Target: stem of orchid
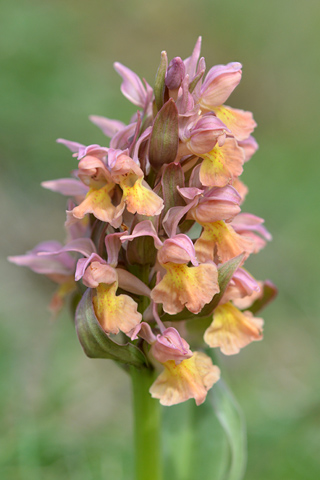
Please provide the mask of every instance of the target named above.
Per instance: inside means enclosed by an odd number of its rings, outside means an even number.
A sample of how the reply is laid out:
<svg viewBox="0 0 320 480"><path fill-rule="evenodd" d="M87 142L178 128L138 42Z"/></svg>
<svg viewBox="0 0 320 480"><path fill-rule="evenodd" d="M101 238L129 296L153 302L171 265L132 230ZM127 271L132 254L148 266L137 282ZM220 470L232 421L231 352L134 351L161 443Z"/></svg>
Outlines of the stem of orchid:
<svg viewBox="0 0 320 480"><path fill-rule="evenodd" d="M131 368L131 374L133 389L134 421L135 461L135 480L162 480L161 430L161 407L158 400L152 398L149 392L149 389L155 379L154 371L146 368L142 369Z"/></svg>

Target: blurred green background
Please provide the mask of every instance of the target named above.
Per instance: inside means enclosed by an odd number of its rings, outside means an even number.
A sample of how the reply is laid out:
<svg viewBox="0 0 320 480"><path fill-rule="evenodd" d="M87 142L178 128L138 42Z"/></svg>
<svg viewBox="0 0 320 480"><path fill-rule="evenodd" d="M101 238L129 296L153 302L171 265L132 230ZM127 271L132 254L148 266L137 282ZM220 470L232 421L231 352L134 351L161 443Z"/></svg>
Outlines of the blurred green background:
<svg viewBox="0 0 320 480"><path fill-rule="evenodd" d="M94 143L107 144L104 135L86 119L90 113L128 121L135 109L120 93L120 79L111 66L117 60L135 71L152 85L162 50L167 50L169 58L189 56L199 34L203 37L202 53L209 69L213 64L237 61L243 62L243 79L228 103L252 111L259 126L255 135L261 147L246 167L242 178L251 190L243 209L265 218L274 239L265 250L249 261L248 268L259 279L271 278L280 290L278 300L264 311L265 327L264 341L250 346L233 358L221 358L221 367L247 418L249 454L246 480L314 480L320 477L319 301L319 147L318 143L320 8L319 1L294 2L290 0L242 1L192 0L151 2L143 1L19 0L1 3L0 31L1 57L0 89L1 185L1 250L0 399L1 416L0 463L1 478L7 480L69 479L74 480L129 480L132 462L130 436L132 429L129 379L112 362L87 359L83 354L67 310L53 323L46 308L53 290L51 282L27 270L7 263L6 255L22 254L41 240L64 239L65 198L40 188L40 181L67 176L77 164L66 149L54 142L58 136L86 144Z"/></svg>

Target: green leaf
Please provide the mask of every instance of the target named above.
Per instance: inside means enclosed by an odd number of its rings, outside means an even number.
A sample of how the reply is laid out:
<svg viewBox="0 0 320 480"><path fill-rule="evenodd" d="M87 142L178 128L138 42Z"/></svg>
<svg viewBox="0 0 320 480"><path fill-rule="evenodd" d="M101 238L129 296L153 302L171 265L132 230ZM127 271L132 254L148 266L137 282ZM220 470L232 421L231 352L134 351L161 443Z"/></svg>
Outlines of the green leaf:
<svg viewBox="0 0 320 480"><path fill-rule="evenodd" d="M245 472L247 455L245 422L240 408L226 384L220 379L209 391L206 401L201 406L196 406L193 400L168 408L164 409L164 438L165 458L166 471L164 476L168 480L188 480L192 479L211 480L242 480Z"/></svg>
<svg viewBox="0 0 320 480"><path fill-rule="evenodd" d="M208 393L208 398L220 423L223 428L229 444L229 465L225 474L222 480L243 480L247 461L247 451L246 432L245 421L241 410L233 395L225 383L220 379Z"/></svg>
<svg viewBox="0 0 320 480"><path fill-rule="evenodd" d="M278 292L276 287L275 286L271 281L267 280L263 283L262 292L262 296L255 301L250 307L245 310L251 311L254 315L262 309L276 297Z"/></svg>
<svg viewBox="0 0 320 480"><path fill-rule="evenodd" d="M159 170L163 164L174 162L177 154L179 141L178 126L178 111L174 100L170 98L163 106L156 116L151 134L149 150L149 160L154 169Z"/></svg>
<svg viewBox="0 0 320 480"><path fill-rule="evenodd" d="M220 292L214 296L210 303L204 306L202 310L198 314L194 314L190 312L185 308L179 313L175 315L170 315L166 313L161 317L161 321L178 321L192 319L197 319L206 317L210 317L216 307L220 301L234 273L241 264L245 254L242 254L236 257L235 257L221 265L218 269L218 279L220 290Z"/></svg>
<svg viewBox="0 0 320 480"><path fill-rule="evenodd" d="M100 358L111 359L126 364L132 365L139 368L145 366L147 362L145 357L141 350L134 345L130 343L122 345L115 342L103 331L96 317L93 307L91 295L92 289L87 289L82 298L77 308L75 317L76 329L79 340L86 355L91 358Z"/></svg>
<svg viewBox="0 0 320 480"><path fill-rule="evenodd" d="M161 51L161 57L160 64L158 68L156 76L154 89L155 101L156 106L158 111L161 109L164 103L165 80L165 77L168 65L167 54L164 50L162 53Z"/></svg>
<svg viewBox="0 0 320 480"><path fill-rule="evenodd" d="M201 406L196 406L195 401L191 399L186 402L163 409L163 440L165 463L165 472L164 478L167 480L188 480L192 479L211 480L224 480L223 475L227 469L229 458L228 445L224 431L219 422L214 412L210 403L206 401Z"/></svg>

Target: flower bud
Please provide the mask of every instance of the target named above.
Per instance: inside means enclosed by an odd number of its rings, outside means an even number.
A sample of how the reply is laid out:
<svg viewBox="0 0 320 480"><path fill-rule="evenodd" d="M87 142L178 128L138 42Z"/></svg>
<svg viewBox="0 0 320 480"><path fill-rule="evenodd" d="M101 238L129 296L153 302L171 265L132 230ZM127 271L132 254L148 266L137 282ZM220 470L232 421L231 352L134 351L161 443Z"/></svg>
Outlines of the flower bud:
<svg viewBox="0 0 320 480"><path fill-rule="evenodd" d="M175 90L179 88L184 78L185 74L185 66L181 58L180 57L176 57L171 60L171 61L167 70L166 78L165 79L165 83L169 90Z"/></svg>

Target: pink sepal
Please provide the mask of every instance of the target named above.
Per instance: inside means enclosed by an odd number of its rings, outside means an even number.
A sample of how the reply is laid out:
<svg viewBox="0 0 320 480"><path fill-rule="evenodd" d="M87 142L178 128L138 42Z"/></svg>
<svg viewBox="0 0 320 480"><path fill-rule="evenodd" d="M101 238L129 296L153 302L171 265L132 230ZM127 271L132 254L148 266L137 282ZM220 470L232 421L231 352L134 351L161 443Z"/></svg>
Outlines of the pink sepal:
<svg viewBox="0 0 320 480"><path fill-rule="evenodd" d="M237 299L246 297L251 295L255 293L258 294L261 290L258 283L246 270L242 268L238 268L234 273L230 282L223 296L220 301L220 305L228 302L231 300L233 301Z"/></svg>
<svg viewBox="0 0 320 480"><path fill-rule="evenodd" d="M88 191L88 187L79 180L70 178L64 178L60 179L41 182L42 187L61 194L68 196L85 196Z"/></svg>
<svg viewBox="0 0 320 480"><path fill-rule="evenodd" d="M188 147L193 154L200 155L210 152L218 142L221 147L224 142L226 133L232 133L221 120L213 114L209 113L202 116L191 129L190 132L186 131L185 133Z"/></svg>
<svg viewBox="0 0 320 480"><path fill-rule="evenodd" d="M201 96L200 101L200 105L210 109L213 107L222 105L228 98L239 83L241 79L242 73L241 69L242 65L237 62L232 62L226 65L217 65L211 68L207 74L201 88L200 94Z"/></svg>
<svg viewBox="0 0 320 480"><path fill-rule="evenodd" d="M214 187L206 190L203 196L199 198L199 202L190 212L191 216L199 223L212 223L221 220L231 220L235 215L239 214L240 210L239 204L241 203L241 198L237 191L232 186L228 185L224 187Z"/></svg>
<svg viewBox="0 0 320 480"><path fill-rule="evenodd" d="M145 130L139 138L134 148L134 152L132 157L136 164L137 163L139 166L139 149L142 143L147 140L150 136L152 131L152 127L150 126Z"/></svg>
<svg viewBox="0 0 320 480"><path fill-rule="evenodd" d="M106 264L106 261L101 258L97 253L93 253L87 258L82 258L78 260L76 268L75 276L75 280L78 281L82 278L85 273L86 269L90 264L92 262L98 262L102 264Z"/></svg>
<svg viewBox="0 0 320 480"><path fill-rule="evenodd" d="M23 255L8 257L8 260L13 263L20 266L26 266L36 273L48 275L69 276L74 273L75 265L75 259L69 254L64 252L57 255L53 253L62 247L61 243L54 241L48 241L44 242L41 242L30 251ZM40 251L48 253L48 256L39 256Z"/></svg>
<svg viewBox="0 0 320 480"><path fill-rule="evenodd" d="M178 225L183 216L187 214L198 202L199 198L202 194L203 190L195 188L186 187L180 188L178 185L177 188L182 197L187 201L187 206L178 207L180 206L170 208L166 214L163 220L163 226L166 232L169 237L173 237L177 232Z"/></svg>
<svg viewBox="0 0 320 480"><path fill-rule="evenodd" d="M246 213L241 213L235 217L231 223L233 227L236 232L245 235L245 232L255 232L260 234L265 240L270 241L272 240L272 236L268 230L262 225L264 223L264 219L261 218L252 214Z"/></svg>
<svg viewBox="0 0 320 480"><path fill-rule="evenodd" d="M134 294L138 295L142 295L150 298L151 289L147 285L134 275L127 271L121 268L115 268L118 276L118 284L122 289Z"/></svg>
<svg viewBox="0 0 320 480"><path fill-rule="evenodd" d="M131 340L135 340L139 337L143 338L145 340L150 344L152 344L156 342L157 338L152 331L152 330L149 324L145 322L142 322L136 326L128 335L131 339Z"/></svg>
<svg viewBox="0 0 320 480"><path fill-rule="evenodd" d="M119 232L115 233L106 235L105 240L105 244L107 252L108 258L108 264L114 267L116 267L118 263L118 257L121 246L121 242L120 237L124 235L124 233L122 232Z"/></svg>
<svg viewBox="0 0 320 480"><path fill-rule="evenodd" d="M138 75L131 70L120 63L115 61L114 67L118 74L122 77L123 81L121 85L121 91L126 98L134 104L144 109L146 109L148 105L151 101L153 94L151 87L145 82L146 87L144 87Z"/></svg>
<svg viewBox="0 0 320 480"><path fill-rule="evenodd" d="M189 77L187 74L183 81L179 90L177 99L176 104L180 118L181 125L179 125L179 130L180 136L183 132L185 127L185 122L181 122L181 117L191 117L197 113L200 109L199 105L195 105L193 97L189 91ZM187 122L190 120L187 118L184 120Z"/></svg>
<svg viewBox="0 0 320 480"><path fill-rule="evenodd" d="M184 60L185 69L185 73L192 79L193 78L195 74L197 69L197 65L200 55L202 38L203 37L199 36L196 43L193 51L191 56Z"/></svg>
<svg viewBox="0 0 320 480"><path fill-rule="evenodd" d="M238 268L234 274L233 275L231 282L238 286L238 289L242 292L242 296L251 295L254 291L259 292L260 292L260 288L257 282L246 270L242 268Z"/></svg>
<svg viewBox="0 0 320 480"><path fill-rule="evenodd" d="M197 260L193 243L191 239L187 235L183 234L179 234L170 239L165 240L163 246L160 250L158 254L158 260L160 264L165 264L171 262L177 264L186 264L190 261L194 266L198 266L199 264Z"/></svg>
<svg viewBox="0 0 320 480"><path fill-rule="evenodd" d="M204 194L205 190L203 189L198 188L194 187L181 187L177 186L177 189L182 197L188 202L193 200L197 197L199 197Z"/></svg>
<svg viewBox="0 0 320 480"><path fill-rule="evenodd" d="M122 122L117 120L110 119L102 116L92 115L90 116L89 117L90 121L100 128L104 134L108 137L112 138L118 132L125 128L126 125Z"/></svg>
<svg viewBox="0 0 320 480"><path fill-rule="evenodd" d="M127 240L130 241L134 239L135 238L142 236L149 236L153 237L155 246L156 248L160 248L163 244L159 238L155 229L153 225L150 220L144 220L136 225L131 234L132 235L126 235L124 234L122 238L121 236L121 241L123 242Z"/></svg>
<svg viewBox="0 0 320 480"><path fill-rule="evenodd" d="M108 154L109 148L105 147L101 147L101 146L97 144L93 144L88 146L83 146L79 149L78 154L78 160L82 159L83 157L88 156L96 157L102 160L106 158L107 154Z"/></svg>
<svg viewBox="0 0 320 480"><path fill-rule="evenodd" d="M254 137L250 135L247 139L239 141L238 142L238 146L242 148L244 148L243 149L245 153L245 162L249 161L253 155L258 149L259 147L257 142Z"/></svg>
<svg viewBox="0 0 320 480"><path fill-rule="evenodd" d="M174 360L177 365L186 359L191 357L193 354L190 348L188 343L182 338L177 330L173 327L169 327L160 334L157 335L156 340L153 344L151 350L153 355L155 359L161 363L163 363L169 360Z"/></svg>
<svg viewBox="0 0 320 480"><path fill-rule="evenodd" d="M99 261L92 261L86 269L82 279L83 284L90 288L97 288L99 284L105 284L109 285L117 282L118 278L116 270L112 267Z"/></svg>
<svg viewBox="0 0 320 480"><path fill-rule="evenodd" d="M111 169L111 177L115 183L119 183L129 174L134 174L139 177L143 177L143 172L139 166L132 158L128 156L128 151L116 150L110 149L108 160L108 164Z"/></svg>
<svg viewBox="0 0 320 480"><path fill-rule="evenodd" d="M206 190L203 197L203 201L213 200L218 201L231 202L229 203L239 204L241 201L241 197L234 187L228 185L224 187L215 187L206 189Z"/></svg>
<svg viewBox="0 0 320 480"><path fill-rule="evenodd" d="M98 186L103 186L107 182L112 182L112 178L109 171L106 166L105 162L100 158L91 155L87 155L79 161L78 168L79 166L79 177L84 184L92 186L92 184Z"/></svg>
<svg viewBox="0 0 320 480"><path fill-rule="evenodd" d="M132 123L131 123L127 126L126 126L121 130L117 132L111 140L110 143L110 148L124 150L129 147L130 142L134 134L136 127L136 122Z"/></svg>
<svg viewBox="0 0 320 480"><path fill-rule="evenodd" d="M70 241L64 246L60 248L55 251L47 252L39 252L38 255L41 256L54 255L58 255L64 252L75 252L80 253L86 257L89 257L92 253L96 253L96 248L93 242L90 238L78 238Z"/></svg>
<svg viewBox="0 0 320 480"><path fill-rule="evenodd" d="M62 144L67 147L70 151L74 153L78 153L81 148L85 148L85 146L84 145L77 142L74 142L60 138L56 140L56 142Z"/></svg>

